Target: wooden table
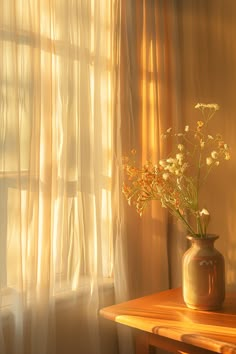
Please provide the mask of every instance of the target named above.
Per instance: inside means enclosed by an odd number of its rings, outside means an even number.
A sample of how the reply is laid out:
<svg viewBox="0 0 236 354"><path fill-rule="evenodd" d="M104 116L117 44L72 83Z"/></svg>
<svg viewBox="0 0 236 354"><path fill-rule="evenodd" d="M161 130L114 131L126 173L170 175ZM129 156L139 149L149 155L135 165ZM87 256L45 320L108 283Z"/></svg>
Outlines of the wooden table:
<svg viewBox="0 0 236 354"><path fill-rule="evenodd" d="M223 308L219 311L212 312L188 309L185 305L182 298L182 290L178 288L147 296L119 304L104 308L100 310L100 315L107 319L136 329L136 354L150 354L155 346L174 353L187 353L198 354L215 353L236 354L236 293L227 293Z"/></svg>

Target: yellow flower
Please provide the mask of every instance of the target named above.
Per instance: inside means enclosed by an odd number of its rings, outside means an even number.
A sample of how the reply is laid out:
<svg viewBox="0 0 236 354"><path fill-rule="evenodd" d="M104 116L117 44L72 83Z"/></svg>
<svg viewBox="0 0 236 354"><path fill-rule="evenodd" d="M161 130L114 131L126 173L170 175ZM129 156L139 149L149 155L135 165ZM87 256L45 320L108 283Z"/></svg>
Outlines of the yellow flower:
<svg viewBox="0 0 236 354"><path fill-rule="evenodd" d="M202 121L197 121L197 125L200 129L204 124L204 122Z"/></svg>

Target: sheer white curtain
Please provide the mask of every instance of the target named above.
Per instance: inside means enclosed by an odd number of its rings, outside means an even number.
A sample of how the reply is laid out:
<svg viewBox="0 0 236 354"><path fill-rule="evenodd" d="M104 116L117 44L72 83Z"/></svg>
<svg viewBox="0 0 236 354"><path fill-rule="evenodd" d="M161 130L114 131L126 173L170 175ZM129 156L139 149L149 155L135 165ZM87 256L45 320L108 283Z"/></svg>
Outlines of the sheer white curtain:
<svg viewBox="0 0 236 354"><path fill-rule="evenodd" d="M0 354L73 353L100 353L101 336L98 320L98 308L112 299L113 269L113 243L114 237L112 201L112 176L114 165L114 120L117 89L117 53L119 37L119 1L73 0L10 0L0 2L0 222Z"/></svg>

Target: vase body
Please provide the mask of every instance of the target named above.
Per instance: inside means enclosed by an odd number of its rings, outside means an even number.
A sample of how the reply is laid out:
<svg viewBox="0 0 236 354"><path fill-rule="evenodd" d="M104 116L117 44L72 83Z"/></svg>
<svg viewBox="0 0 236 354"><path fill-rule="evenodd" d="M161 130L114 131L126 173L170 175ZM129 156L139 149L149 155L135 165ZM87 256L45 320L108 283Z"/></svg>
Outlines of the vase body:
<svg viewBox="0 0 236 354"><path fill-rule="evenodd" d="M225 267L224 258L220 252L215 249L214 243L218 236L214 235L207 235L207 238L191 237L192 236L187 237L191 242L191 247L187 250L183 256L182 268L183 278L183 298L187 307L200 310L213 310L220 309L223 303L225 296Z"/></svg>

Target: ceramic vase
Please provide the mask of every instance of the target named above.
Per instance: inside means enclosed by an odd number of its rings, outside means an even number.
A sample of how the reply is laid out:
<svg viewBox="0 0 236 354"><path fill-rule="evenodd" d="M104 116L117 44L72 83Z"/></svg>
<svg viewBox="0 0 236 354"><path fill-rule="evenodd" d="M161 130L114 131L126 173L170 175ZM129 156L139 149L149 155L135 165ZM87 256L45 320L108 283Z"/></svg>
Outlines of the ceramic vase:
<svg viewBox="0 0 236 354"><path fill-rule="evenodd" d="M222 306L225 296L225 265L223 256L214 246L214 242L218 239L218 235L208 234L205 238L188 236L192 246L187 250L183 256L182 268L183 282L183 298L186 305L190 308L200 310L206 310L210 311L220 309Z"/></svg>

